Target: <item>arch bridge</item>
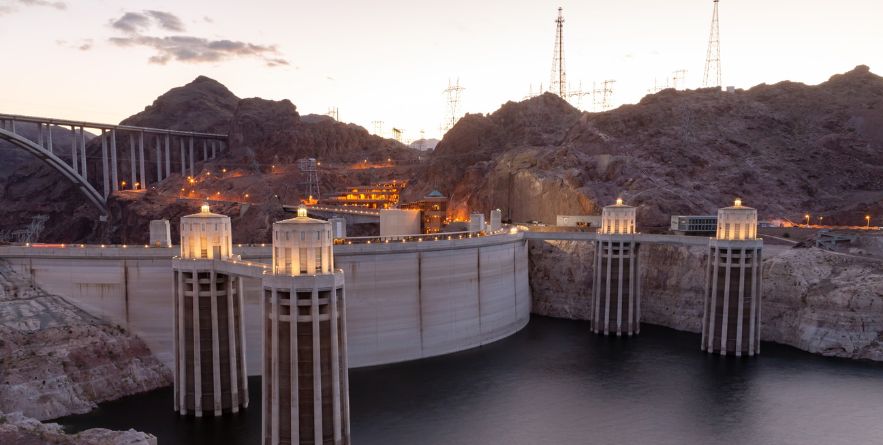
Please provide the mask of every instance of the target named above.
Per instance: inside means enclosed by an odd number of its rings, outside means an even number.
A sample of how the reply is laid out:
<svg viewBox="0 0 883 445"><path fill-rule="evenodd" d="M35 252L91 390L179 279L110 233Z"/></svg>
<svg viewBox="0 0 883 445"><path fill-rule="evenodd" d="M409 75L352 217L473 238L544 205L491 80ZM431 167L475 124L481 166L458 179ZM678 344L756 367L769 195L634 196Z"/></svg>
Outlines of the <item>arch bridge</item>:
<svg viewBox="0 0 883 445"><path fill-rule="evenodd" d="M102 214L102 220L107 216L107 198L111 193L121 190L145 190L150 183L158 183L172 174L172 165L184 177L189 169L190 176L195 176L195 163L212 159L225 150L229 135L131 126L8 114L0 114L0 138L33 155L60 173L74 184ZM98 148L87 151L87 143L93 138L86 129L97 130L100 147L100 155L92 152ZM127 167L118 149L118 144L129 147ZM62 148L60 140L54 143L53 139L59 139L60 129L66 132L64 139L67 143ZM128 167L130 183L122 175ZM155 149L152 157L149 146L152 141ZM179 153L173 153L175 144L180 147ZM148 165L156 170L148 175ZM199 141L202 147L201 156L197 149Z"/></svg>

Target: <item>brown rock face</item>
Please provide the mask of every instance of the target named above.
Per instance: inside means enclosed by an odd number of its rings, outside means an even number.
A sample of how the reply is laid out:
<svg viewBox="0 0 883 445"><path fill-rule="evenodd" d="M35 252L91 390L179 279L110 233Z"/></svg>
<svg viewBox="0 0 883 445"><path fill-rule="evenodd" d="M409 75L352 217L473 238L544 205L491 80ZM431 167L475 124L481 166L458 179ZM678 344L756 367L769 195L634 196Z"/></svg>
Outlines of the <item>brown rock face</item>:
<svg viewBox="0 0 883 445"><path fill-rule="evenodd" d="M0 267L0 367L0 412L21 412L26 416L42 420L90 411L100 402L169 385L171 381L171 372L154 357L141 340L82 311L59 296L48 294L2 263Z"/></svg>
<svg viewBox="0 0 883 445"><path fill-rule="evenodd" d="M241 100L230 124L231 146L232 155L241 162L266 167L266 164L291 164L304 157L312 157L330 162L356 162L364 160L377 161L393 158L399 160L416 160L417 152L397 142L372 135L360 126L339 122L329 117L312 115L303 117L299 115L294 104L287 100L273 101L255 98Z"/></svg>
<svg viewBox="0 0 883 445"><path fill-rule="evenodd" d="M709 214L738 196L759 210L762 219L789 218L796 221L807 211L835 224L862 224L865 211L878 215L883 208L883 102L883 79L862 66L814 87L790 82L760 86L730 94L709 89L688 91L665 90L645 98L639 103L603 113L580 113L551 93L519 103L508 103L490 116L466 115L439 143L425 172L416 176L413 191L429 189L435 184L461 205L484 211L497 207L517 220L538 220L553 224L557 213L598 213L597 208L620 196L639 208L638 221L646 227L667 225L670 214Z"/></svg>
<svg viewBox="0 0 883 445"><path fill-rule="evenodd" d="M48 444L59 445L157 445L157 438L152 435L132 430L124 431L113 431L101 428L90 429L76 434L66 434L60 425L53 423L43 423L18 413L4 414L0 412L0 443L20 445L44 445Z"/></svg>

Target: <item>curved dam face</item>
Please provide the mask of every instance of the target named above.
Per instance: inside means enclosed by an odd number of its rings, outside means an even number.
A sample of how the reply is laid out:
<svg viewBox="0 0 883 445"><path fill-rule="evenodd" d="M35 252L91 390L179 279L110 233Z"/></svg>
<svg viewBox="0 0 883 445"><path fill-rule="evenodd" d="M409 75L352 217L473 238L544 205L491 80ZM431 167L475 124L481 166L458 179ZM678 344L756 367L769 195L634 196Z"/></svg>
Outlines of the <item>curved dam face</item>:
<svg viewBox="0 0 883 445"><path fill-rule="evenodd" d="M439 355L477 347L513 334L528 324L531 307L531 296L528 281L528 243L520 233L478 238L400 243L334 246L336 267L344 270L350 367L378 365ZM0 247L0 257L48 292L62 296L88 312L121 326L143 339L158 358L171 367L173 363L173 276L170 259L178 253L178 248L112 247L74 247ZM260 280L253 278L243 278L245 290L246 357L249 375L259 375L261 368L261 331ZM269 262L271 254L269 244L264 247L234 247L234 252L241 255L244 261Z"/></svg>

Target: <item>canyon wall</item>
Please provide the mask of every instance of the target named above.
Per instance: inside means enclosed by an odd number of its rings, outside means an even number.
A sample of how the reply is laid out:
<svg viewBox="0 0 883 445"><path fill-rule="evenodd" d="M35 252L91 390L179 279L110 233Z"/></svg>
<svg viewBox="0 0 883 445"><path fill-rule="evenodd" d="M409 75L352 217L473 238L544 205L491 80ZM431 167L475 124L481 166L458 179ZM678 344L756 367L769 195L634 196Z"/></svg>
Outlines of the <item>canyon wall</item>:
<svg viewBox="0 0 883 445"><path fill-rule="evenodd" d="M9 413L20 412L25 416L42 420L56 418L71 414L88 412L101 402L170 385L171 373L150 351L144 342L126 332L121 328L103 321L78 308L63 298L49 293L34 285L31 280L15 272L4 262L0 260L0 411Z"/></svg>
<svg viewBox="0 0 883 445"><path fill-rule="evenodd" d="M796 249L768 246L764 253L763 273L762 340L786 344L821 355L883 361L883 262L874 257L863 257L815 249ZM641 304L642 322L695 333L701 332L707 253L705 248L656 245L642 245L640 250L642 298ZM591 311L591 297L594 248L591 243L580 241L529 241L530 281L534 314L588 321Z"/></svg>

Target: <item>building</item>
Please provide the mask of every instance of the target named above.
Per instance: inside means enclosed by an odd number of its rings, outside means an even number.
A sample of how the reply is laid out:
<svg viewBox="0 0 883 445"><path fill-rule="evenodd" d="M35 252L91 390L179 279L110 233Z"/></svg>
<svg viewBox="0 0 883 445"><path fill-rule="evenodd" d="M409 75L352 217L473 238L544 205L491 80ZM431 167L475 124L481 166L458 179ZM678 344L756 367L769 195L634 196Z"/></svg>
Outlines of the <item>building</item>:
<svg viewBox="0 0 883 445"><path fill-rule="evenodd" d="M321 204L337 206L350 206L374 209L381 209L394 208L399 204L400 194L407 186L407 181L393 180L391 181L377 183L365 186L352 186L337 192L330 197L321 200Z"/></svg>
<svg viewBox="0 0 883 445"><path fill-rule="evenodd" d="M624 205L622 199L617 199L616 204L607 206L602 209L601 224L595 244L595 258L592 315L592 329L594 333L608 335L631 335L640 333L640 272L638 260L639 244L636 240L636 207Z"/></svg>
<svg viewBox="0 0 883 445"><path fill-rule="evenodd" d="M714 235L717 229L717 223L718 217L713 215L707 216L695 216L673 215L671 218L671 224L670 231L676 234L698 236L703 235Z"/></svg>
<svg viewBox="0 0 883 445"><path fill-rule="evenodd" d="M469 232L477 233L485 231L485 224L484 215L481 213L473 212L470 216L468 227Z"/></svg>
<svg viewBox="0 0 883 445"><path fill-rule="evenodd" d="M192 414L200 418L205 412L218 416L225 412L238 412L239 408L248 406L247 375L245 365L245 339L243 315L243 285L240 277L217 271L220 262L232 257L231 225L229 217L209 212L209 205L202 205L200 213L180 218L181 235L180 256L173 258L175 320L174 325L175 376L174 383L174 409L182 415Z"/></svg>
<svg viewBox="0 0 883 445"><path fill-rule="evenodd" d="M273 223L272 272L262 275L263 313L262 444L267 445L292 444L350 444L350 434L347 362L346 317L343 272L334 268L332 227L330 223L308 217L306 207L300 207L296 218Z"/></svg>
<svg viewBox="0 0 883 445"><path fill-rule="evenodd" d="M490 221L488 230L491 232L496 232L502 229L502 211L499 209L493 209L490 213Z"/></svg>
<svg viewBox="0 0 883 445"><path fill-rule="evenodd" d="M172 247L170 229L170 224L168 220L163 219L161 220L151 220L149 224L149 242L152 247Z"/></svg>
<svg viewBox="0 0 883 445"><path fill-rule="evenodd" d="M556 215L556 225L563 227L600 227L602 216L594 215Z"/></svg>
<svg viewBox="0 0 883 445"><path fill-rule="evenodd" d="M418 201L402 205L401 208L421 210L422 216L421 231L426 234L439 233L447 221L448 198L436 190L434 190Z"/></svg>
<svg viewBox="0 0 883 445"><path fill-rule="evenodd" d="M757 210L743 206L740 199L736 199L734 206L718 210L716 236L709 241L709 261L707 267L701 350L712 353L754 356L760 352L760 316L762 293L762 239L757 237Z"/></svg>
<svg viewBox="0 0 883 445"><path fill-rule="evenodd" d="M385 239L398 238L408 235L419 235L421 232L421 211L414 209L385 209L380 211L380 236Z"/></svg>

